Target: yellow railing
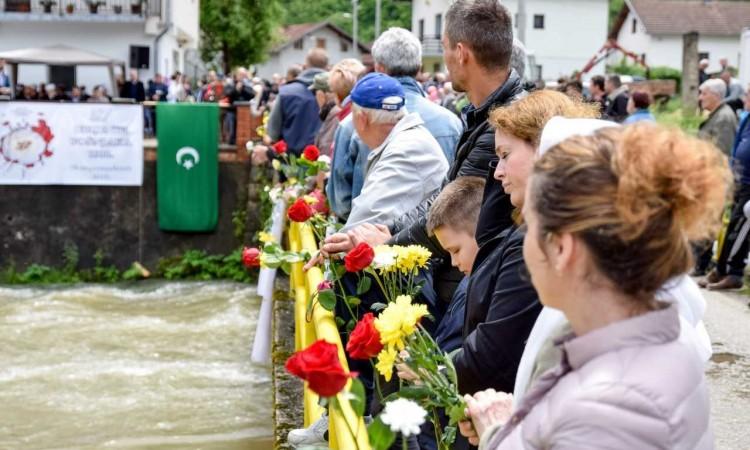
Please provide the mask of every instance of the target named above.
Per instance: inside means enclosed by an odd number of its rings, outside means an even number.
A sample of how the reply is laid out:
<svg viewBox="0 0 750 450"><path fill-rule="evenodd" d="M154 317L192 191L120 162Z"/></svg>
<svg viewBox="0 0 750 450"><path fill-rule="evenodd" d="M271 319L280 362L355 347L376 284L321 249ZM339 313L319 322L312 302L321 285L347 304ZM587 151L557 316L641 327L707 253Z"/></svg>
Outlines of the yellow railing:
<svg viewBox="0 0 750 450"><path fill-rule="evenodd" d="M337 345L342 366L348 371L348 365L333 313L319 306L314 307L310 323L306 319L306 311L308 300L323 278L320 268L313 268L306 272L302 271L303 263L297 263L292 266L291 283L295 298L295 338L296 350L304 349L318 339L323 339L330 343ZM331 449L340 450L370 450L367 431L362 418L355 414L346 395L350 387L350 382L341 394L337 395L341 410L340 412L329 406L329 445ZM313 254L318 248L312 231L309 225L291 221L288 234L290 251L306 250ZM305 386L304 393L304 425L308 426L322 415L323 410L318 404L318 396Z"/></svg>

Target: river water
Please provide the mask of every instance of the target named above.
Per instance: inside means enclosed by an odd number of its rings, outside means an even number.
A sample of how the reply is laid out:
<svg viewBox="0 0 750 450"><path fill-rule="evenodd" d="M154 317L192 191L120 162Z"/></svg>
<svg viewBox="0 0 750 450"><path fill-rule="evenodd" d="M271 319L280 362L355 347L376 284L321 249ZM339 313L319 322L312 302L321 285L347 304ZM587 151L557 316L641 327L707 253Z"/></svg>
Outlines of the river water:
<svg viewBox="0 0 750 450"><path fill-rule="evenodd" d="M117 286L89 285L71 287L37 288L0 287L0 449L183 449L262 450L271 449L271 391L270 368L250 363L250 352L260 303L253 286L231 283L179 283L151 282Z"/></svg>

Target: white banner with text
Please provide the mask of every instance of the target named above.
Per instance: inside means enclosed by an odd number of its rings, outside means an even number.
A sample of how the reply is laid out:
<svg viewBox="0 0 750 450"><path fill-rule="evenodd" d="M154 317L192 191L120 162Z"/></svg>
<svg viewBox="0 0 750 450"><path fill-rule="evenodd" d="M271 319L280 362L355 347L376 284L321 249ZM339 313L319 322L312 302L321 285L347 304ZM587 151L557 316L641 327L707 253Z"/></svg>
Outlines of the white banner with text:
<svg viewBox="0 0 750 450"><path fill-rule="evenodd" d="M38 185L90 185L113 186L141 186L143 179L143 111L141 105L86 104L31 102L0 102L0 184L11 185L29 184Z"/></svg>

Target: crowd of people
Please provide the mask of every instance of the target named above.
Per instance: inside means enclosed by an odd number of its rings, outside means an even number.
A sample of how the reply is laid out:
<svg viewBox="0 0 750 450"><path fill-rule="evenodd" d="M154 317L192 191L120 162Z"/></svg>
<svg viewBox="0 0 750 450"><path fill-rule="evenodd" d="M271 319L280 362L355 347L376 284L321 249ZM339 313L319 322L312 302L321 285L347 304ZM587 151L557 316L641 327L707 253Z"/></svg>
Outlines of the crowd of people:
<svg viewBox="0 0 750 450"><path fill-rule="evenodd" d="M699 99L707 115L698 137L654 123L649 92L630 90L617 75L592 77L587 88L575 79L549 90L524 81L524 48L514 40L509 12L494 0L456 0L447 10L442 45L449 75L421 73L421 43L410 31L391 27L372 44L373 67L350 58L330 64L324 50L311 50L299 75L281 85L271 109L265 142L252 148L252 162L259 166L279 157L270 145L283 139L290 153L298 156L312 143L332 159L325 186L330 207L344 227L323 240L319 254L306 263L305 270L362 244L424 245L433 256L419 300L427 306L436 323L425 325L442 349L452 355L461 394L466 394L468 420L460 423L461 436L452 448L518 449L645 448L713 448L704 368L713 350L702 320L706 305L694 276L712 270L699 283L713 290L741 286L750 235L750 128L747 117L750 101L724 73L702 80ZM325 444L329 425L325 416L308 428L290 431L288 439L293 446ZM372 396L375 375L369 365L349 360L368 390L368 410L374 416L382 406ZM713 248L727 201L735 188L731 221L718 246L716 262L704 255ZM437 449L435 434L428 430L392 448ZM377 293L361 295L361 311L382 300ZM400 365L399 379L418 383L419 375ZM738 109L733 95L738 93L745 103ZM348 311L336 311L346 322Z"/></svg>

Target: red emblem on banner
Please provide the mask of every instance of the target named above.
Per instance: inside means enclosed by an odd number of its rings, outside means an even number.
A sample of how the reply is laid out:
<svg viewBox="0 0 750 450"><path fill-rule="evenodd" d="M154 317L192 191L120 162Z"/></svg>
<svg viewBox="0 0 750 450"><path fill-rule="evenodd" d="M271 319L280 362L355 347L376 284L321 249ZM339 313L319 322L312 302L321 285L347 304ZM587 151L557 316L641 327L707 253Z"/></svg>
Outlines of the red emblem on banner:
<svg viewBox="0 0 750 450"><path fill-rule="evenodd" d="M40 118L35 125L26 123L13 126L8 122L4 122L2 125L10 130L0 138L0 155L7 164L14 165L19 165L27 169L31 169L37 165L43 163L44 158L49 158L54 155L50 148L50 143L54 138L52 131L45 120Z"/></svg>

